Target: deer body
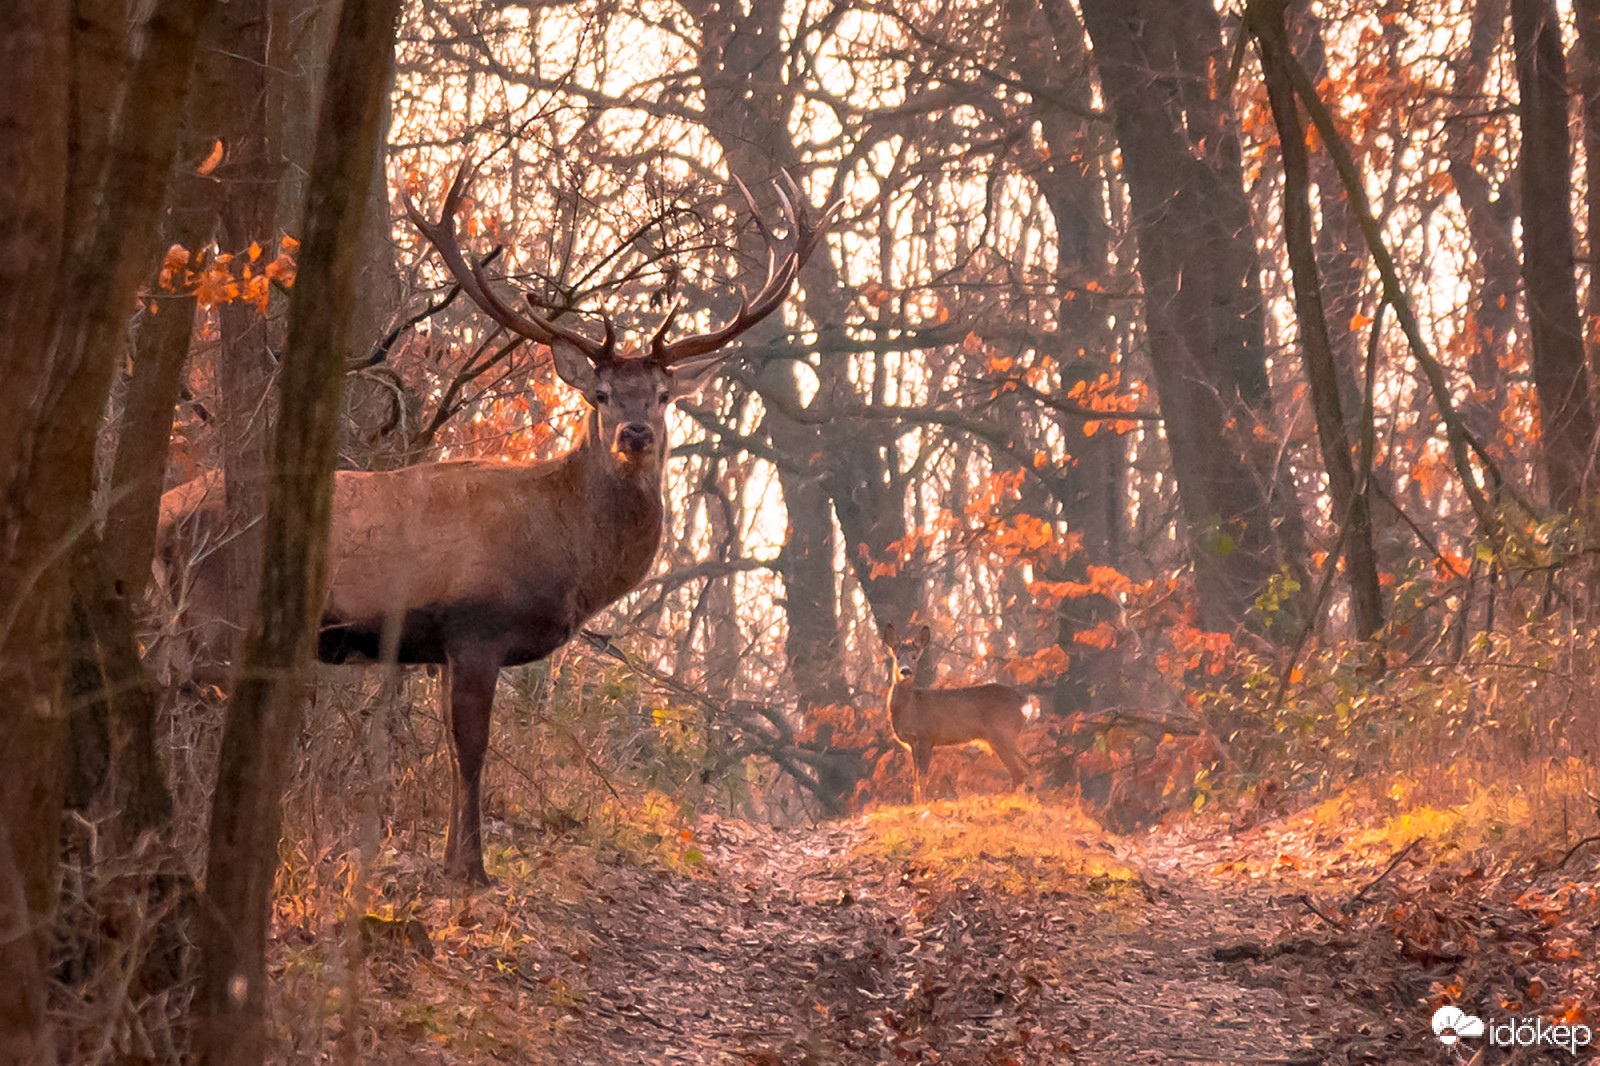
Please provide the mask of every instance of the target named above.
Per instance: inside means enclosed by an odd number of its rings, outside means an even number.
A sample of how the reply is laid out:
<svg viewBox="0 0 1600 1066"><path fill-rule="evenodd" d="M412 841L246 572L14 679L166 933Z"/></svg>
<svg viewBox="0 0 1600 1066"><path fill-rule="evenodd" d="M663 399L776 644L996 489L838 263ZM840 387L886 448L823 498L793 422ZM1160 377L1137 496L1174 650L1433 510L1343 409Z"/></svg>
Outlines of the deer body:
<svg viewBox="0 0 1600 1066"><path fill-rule="evenodd" d="M486 883L481 844L481 773L488 742L491 705L500 668L543 659L575 635L584 622L646 579L659 548L664 524L663 482L667 451L666 411L673 401L696 391L721 363L720 348L780 306L820 235L784 196L794 246L781 259L774 247L764 285L733 320L715 331L667 342L670 312L641 357L618 356L609 320L601 342L526 310L515 310L490 288L477 265L468 263L455 238L454 217L464 195L467 169L463 167L445 200L440 221L431 223L407 203L409 216L440 254L462 291L502 327L549 348L558 375L582 395L590 410L578 444L559 459L520 464L485 461L440 462L385 472L336 474L330 535L328 581L317 645L319 659L333 663L373 661L444 664L446 708L456 768L444 866L449 874ZM219 475L213 492L193 482L168 492L162 511L163 556L173 559L187 529L214 537L226 529ZM227 602L214 586L228 572L215 553L191 569L192 604L203 607ZM224 659L235 635L197 619L200 638Z"/></svg>
<svg viewBox="0 0 1600 1066"><path fill-rule="evenodd" d="M1020 786L1032 770L1018 744L1026 720L1024 695L1010 686L994 683L968 687L933 689L915 687L911 678L932 637L928 626L923 626L915 637L896 642L893 625L885 625L881 631L893 665L893 677L887 700L888 714L897 740L913 758L913 790L915 802L922 803L924 783L935 747L981 741L1000 759L1013 778L1013 787Z"/></svg>
<svg viewBox="0 0 1600 1066"><path fill-rule="evenodd" d="M474 461L427 464L390 472L338 474L331 535L329 586L318 643L318 658L332 663L381 659L386 625L396 625L396 660L402 663L446 663L450 647L497 633L504 667L540 660L571 638L583 623L647 577L660 541L664 513L659 468L625 479L596 476L587 443L559 461L526 464Z"/></svg>

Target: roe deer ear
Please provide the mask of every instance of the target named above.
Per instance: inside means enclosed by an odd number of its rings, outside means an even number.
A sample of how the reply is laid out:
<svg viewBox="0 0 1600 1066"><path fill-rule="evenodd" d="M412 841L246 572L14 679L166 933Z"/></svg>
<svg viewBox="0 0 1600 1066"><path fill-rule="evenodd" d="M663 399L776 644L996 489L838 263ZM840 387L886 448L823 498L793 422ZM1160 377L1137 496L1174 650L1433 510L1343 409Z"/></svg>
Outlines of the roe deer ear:
<svg viewBox="0 0 1600 1066"><path fill-rule="evenodd" d="M929 645L931 638L931 631L929 626L925 625L920 628L917 635L916 642L919 648L925 648Z"/></svg>
<svg viewBox="0 0 1600 1066"><path fill-rule="evenodd" d="M895 631L892 623L884 623L880 628L880 635L884 643L892 647L895 642Z"/></svg>

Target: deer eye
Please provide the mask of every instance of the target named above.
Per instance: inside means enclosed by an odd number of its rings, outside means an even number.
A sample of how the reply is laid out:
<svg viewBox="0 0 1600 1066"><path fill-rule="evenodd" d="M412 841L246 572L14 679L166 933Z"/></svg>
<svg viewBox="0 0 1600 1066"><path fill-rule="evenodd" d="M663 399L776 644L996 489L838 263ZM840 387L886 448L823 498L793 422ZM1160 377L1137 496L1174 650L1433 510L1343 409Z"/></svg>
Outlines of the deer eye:
<svg viewBox="0 0 1600 1066"><path fill-rule="evenodd" d="M670 393L666 390L661 390L658 394L658 401L660 405L665 406L670 400Z"/></svg>
<svg viewBox="0 0 1600 1066"><path fill-rule="evenodd" d="M609 403L611 398L610 390L603 388L598 388L595 392L595 400L598 405L604 405Z"/></svg>

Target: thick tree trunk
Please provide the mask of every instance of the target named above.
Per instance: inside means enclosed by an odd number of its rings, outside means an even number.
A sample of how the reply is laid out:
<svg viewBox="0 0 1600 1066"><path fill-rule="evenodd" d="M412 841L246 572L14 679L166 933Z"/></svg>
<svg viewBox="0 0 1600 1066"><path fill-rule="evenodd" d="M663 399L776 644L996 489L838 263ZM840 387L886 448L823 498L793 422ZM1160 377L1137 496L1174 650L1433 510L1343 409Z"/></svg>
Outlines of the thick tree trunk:
<svg viewBox="0 0 1600 1066"><path fill-rule="evenodd" d="M94 522L91 504L95 437L139 280L149 271L155 222L170 165L199 22L210 0L162 0L153 7L115 131L99 131L69 118L70 103L116 99L122 64L107 60L103 36L74 53L66 6L30 3L0 26L0 179L12 197L0 244L0 394L0 622L0 745L14 761L0 788L0 1032L0 1060L30 1063L48 1058L41 948L54 888L66 718L62 688L71 569ZM105 13L79 12L78 32L90 37L106 28ZM97 84L62 87L64 68ZM92 205L81 217L66 217L74 201Z"/></svg>
<svg viewBox="0 0 1600 1066"><path fill-rule="evenodd" d="M167 824L172 806L154 744L159 693L139 650L135 620L149 582L175 406L195 322L196 298L189 293L162 293L153 285L147 311L134 338L132 363L112 466L104 535L76 567L71 700L74 738L68 804L89 809L109 826L109 849L131 847L145 830ZM185 120L186 134L180 147L181 164L175 167L160 246L181 245L197 261L216 225L218 184L195 170L194 161L204 158L214 140L217 61L196 65Z"/></svg>
<svg viewBox="0 0 1600 1066"><path fill-rule="evenodd" d="M1600 0L1574 0L1574 18L1579 40L1578 54L1581 59L1581 110L1583 125L1582 138L1586 171L1590 175L1600 174ZM1600 181L1591 177L1585 184L1585 232L1588 279L1585 313L1585 338L1592 353L1600 344Z"/></svg>
<svg viewBox="0 0 1600 1066"><path fill-rule="evenodd" d="M1062 351L1090 353L1062 367L1062 389L1116 368L1109 355L1117 350L1107 309L1098 293L1112 289L1101 152L1083 150L1100 136L1085 117L1093 108L1083 25L1067 0L1016 0L1007 16L1007 48L1023 75L1048 90L1037 95L1048 154L1033 177L1050 207L1057 240L1056 280L1062 294L1058 306ZM1054 493L1068 501L1060 510L1070 529L1082 537L1082 550L1046 578L1087 584L1089 564L1122 568L1126 539L1124 498L1127 452L1123 436L1107 431L1086 437L1075 424L1063 427L1062 438L1069 460L1051 473L1061 482ZM1093 594L1062 602L1055 640L1069 662L1049 701L1056 714L1066 714L1121 702L1127 697L1130 670L1119 650L1079 644L1074 637L1118 616L1118 606L1102 595ZM1026 414L1018 409L1014 424L1021 426Z"/></svg>
<svg viewBox="0 0 1600 1066"><path fill-rule="evenodd" d="M1277 128L1284 169L1283 214L1302 352L1333 509L1333 521L1342 531L1346 576L1350 586L1352 619L1358 639L1369 639L1382 628L1383 616L1369 504L1365 484L1358 487L1339 386L1339 373L1324 313L1312 226L1309 161L1301 119L1288 67L1293 61L1286 23L1284 0L1248 0L1245 19L1257 43L1271 108Z"/></svg>
<svg viewBox="0 0 1600 1066"><path fill-rule="evenodd" d="M60 702L64 586L58 568L48 567L48 538L40 554L37 537L21 542L26 528L40 520L25 492L40 426L37 411L51 364L39 354L47 351L59 295L58 272L66 227L68 83L61 75L70 57L70 5L58 0L21 5L0 22L0 187L6 190L7 206L0 218L0 377L7 383L0 391L0 684L7 696L0 703L0 744L13 763L0 782L0 1061L30 1065L55 1061L45 1016L44 954L46 928L53 903L65 717Z"/></svg>
<svg viewBox="0 0 1600 1066"><path fill-rule="evenodd" d="M1552 505L1564 511L1576 508L1587 494L1589 454L1595 439L1595 417L1590 407L1588 380L1577 300L1571 208L1571 170L1565 64L1558 17L1552 0L1512 0L1511 9L1517 76L1521 102L1519 111L1522 141L1519 163L1523 223L1522 240L1524 288L1531 335L1531 356L1541 415L1543 463Z"/></svg>
<svg viewBox="0 0 1600 1066"><path fill-rule="evenodd" d="M1225 631L1239 622L1280 562L1268 499L1277 477L1251 461L1255 428L1273 432L1267 389L1262 311L1254 238L1236 142L1214 80L1228 66L1215 10L1207 0L1084 0L1082 11L1122 153L1138 244L1148 342L1178 493L1188 525L1202 625Z"/></svg>
<svg viewBox="0 0 1600 1066"><path fill-rule="evenodd" d="M221 117L224 158L214 173L222 185L217 237L219 251L234 256L235 272L259 275L271 256L281 164L279 129L284 79L272 63L273 0L232 0L224 6L219 33L223 74L218 86L225 95ZM271 388L275 368L264 307L250 299L236 299L219 305L218 322L221 342L218 354L224 493L231 530L236 534L232 549L225 556L228 619L240 634L253 604L260 568L261 522L266 496L266 442L272 407ZM250 262L252 244L261 248L261 259ZM237 642L228 656L237 662Z"/></svg>
<svg viewBox="0 0 1600 1066"><path fill-rule="evenodd" d="M227 720L213 810L201 931L202 977L196 995L198 1061L206 1066L258 1064L264 1055L265 947L282 814L281 796L321 605L343 378L366 195L369 190L384 91L391 65L398 0L345 0L335 36L321 115L307 207L307 232L291 304L282 383L283 406L274 431L259 594Z"/></svg>

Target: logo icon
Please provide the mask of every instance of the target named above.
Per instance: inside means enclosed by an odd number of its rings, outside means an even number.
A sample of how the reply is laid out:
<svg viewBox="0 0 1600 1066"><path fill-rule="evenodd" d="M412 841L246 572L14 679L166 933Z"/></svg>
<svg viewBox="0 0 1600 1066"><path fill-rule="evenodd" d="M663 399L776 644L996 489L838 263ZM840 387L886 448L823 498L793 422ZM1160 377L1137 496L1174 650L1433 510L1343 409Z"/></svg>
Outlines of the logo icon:
<svg viewBox="0 0 1600 1066"><path fill-rule="evenodd" d="M1446 1005L1438 1009L1432 1017L1431 1023L1433 1031L1441 1042L1447 1046L1454 1045L1461 1037L1481 1037L1485 1031L1485 1024L1479 1017L1466 1013L1456 1006Z"/></svg>

